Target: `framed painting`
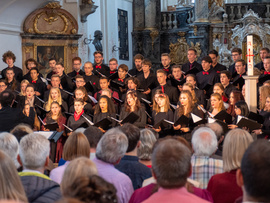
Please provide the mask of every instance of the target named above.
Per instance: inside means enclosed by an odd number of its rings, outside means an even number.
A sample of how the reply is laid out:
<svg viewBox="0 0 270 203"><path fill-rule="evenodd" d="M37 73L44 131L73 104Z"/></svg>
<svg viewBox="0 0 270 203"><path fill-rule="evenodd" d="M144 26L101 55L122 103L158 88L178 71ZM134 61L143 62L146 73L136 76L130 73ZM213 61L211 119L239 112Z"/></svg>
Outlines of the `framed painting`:
<svg viewBox="0 0 270 203"><path fill-rule="evenodd" d="M66 71L67 65L67 56L66 58L67 47L64 45L50 45L47 44L43 45L35 45L34 48L34 57L37 62L38 62L39 66L38 65L40 73L45 77L51 70L51 69L49 66L49 59L51 58L55 58L57 63L62 63L64 66Z"/></svg>

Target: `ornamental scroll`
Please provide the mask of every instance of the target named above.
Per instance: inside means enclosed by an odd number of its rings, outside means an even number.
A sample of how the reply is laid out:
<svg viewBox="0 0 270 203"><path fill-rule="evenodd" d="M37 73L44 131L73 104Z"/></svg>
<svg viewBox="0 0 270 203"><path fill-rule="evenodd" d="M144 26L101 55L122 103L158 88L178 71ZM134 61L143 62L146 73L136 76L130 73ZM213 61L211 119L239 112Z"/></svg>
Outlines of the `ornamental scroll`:
<svg viewBox="0 0 270 203"><path fill-rule="evenodd" d="M47 4L44 8L38 9L29 15L26 19L24 25L24 31L25 33L34 34L63 34L61 35L68 34L77 34L78 30L78 26L77 22L73 16L65 10L61 9L61 5L57 2L52 2Z"/></svg>

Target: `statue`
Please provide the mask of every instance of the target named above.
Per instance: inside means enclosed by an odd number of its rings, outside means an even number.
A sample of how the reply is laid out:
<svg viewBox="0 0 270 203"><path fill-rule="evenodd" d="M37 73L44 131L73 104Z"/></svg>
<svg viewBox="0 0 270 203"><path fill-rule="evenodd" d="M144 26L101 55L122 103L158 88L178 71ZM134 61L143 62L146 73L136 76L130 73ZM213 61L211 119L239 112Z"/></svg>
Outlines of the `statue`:
<svg viewBox="0 0 270 203"><path fill-rule="evenodd" d="M209 11L209 19L211 19L211 22L216 23L222 23L221 19L222 19L221 13L225 12L224 8L218 5L220 4L217 4L219 3L213 2Z"/></svg>
<svg viewBox="0 0 270 203"><path fill-rule="evenodd" d="M103 52L103 48L101 42L103 35L101 31L100 30L96 30L94 33L94 37L93 44L95 47L96 51L100 51Z"/></svg>

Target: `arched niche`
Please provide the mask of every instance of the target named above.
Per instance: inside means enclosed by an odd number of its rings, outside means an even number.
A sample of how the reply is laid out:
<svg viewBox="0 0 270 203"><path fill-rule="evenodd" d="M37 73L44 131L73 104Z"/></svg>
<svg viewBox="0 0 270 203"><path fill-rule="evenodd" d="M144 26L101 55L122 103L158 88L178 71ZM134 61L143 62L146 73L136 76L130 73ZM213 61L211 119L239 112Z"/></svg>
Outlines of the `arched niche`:
<svg viewBox="0 0 270 203"><path fill-rule="evenodd" d="M35 58L39 64L40 71L45 77L50 70L48 63L49 58L56 58L57 62L61 62L64 64L66 72L70 72L72 69L71 59L78 55L78 40L82 35L78 35L78 24L74 17L70 13L63 9L61 9L61 5L57 2L50 2L42 8L38 9L34 11L29 15L27 17L24 22L23 29L24 33L21 34L22 40L22 44L23 62L29 58ZM23 70L25 74L27 70L25 68Z"/></svg>

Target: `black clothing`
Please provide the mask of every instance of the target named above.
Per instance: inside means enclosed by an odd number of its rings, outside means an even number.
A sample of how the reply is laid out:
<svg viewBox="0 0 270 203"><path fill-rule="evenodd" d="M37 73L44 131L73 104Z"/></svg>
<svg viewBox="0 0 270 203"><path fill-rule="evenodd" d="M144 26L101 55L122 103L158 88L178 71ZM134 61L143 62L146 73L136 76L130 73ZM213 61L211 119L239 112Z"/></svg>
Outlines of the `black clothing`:
<svg viewBox="0 0 270 203"><path fill-rule="evenodd" d="M63 74L61 77L61 84L64 90L71 92L72 92L74 88L74 84L71 78L64 73Z"/></svg>
<svg viewBox="0 0 270 203"><path fill-rule="evenodd" d="M32 80L30 74L30 70L28 73L24 75L22 80L26 79L26 81L27 79L30 83L31 81ZM39 79L43 78L43 76L40 72L38 78L41 78Z"/></svg>
<svg viewBox="0 0 270 203"><path fill-rule="evenodd" d="M235 67L235 62L233 65L229 66L229 71L231 72L232 76L233 79L237 74Z"/></svg>
<svg viewBox="0 0 270 203"><path fill-rule="evenodd" d="M116 121L112 119L108 118L108 116L111 117L116 118L116 114L114 113L111 114L107 112L108 113L100 113L102 112L99 113L94 115L93 122L96 123L102 120L103 119L107 118L113 123L108 127L111 128L116 126Z"/></svg>
<svg viewBox="0 0 270 203"><path fill-rule="evenodd" d="M196 61L195 60L192 64L189 62L186 63L182 65L182 71L186 73L193 68L196 68L197 70L196 74L201 71L203 70L201 64L200 64Z"/></svg>
<svg viewBox="0 0 270 203"><path fill-rule="evenodd" d="M209 98L213 91L213 86L214 84L219 82L220 79L218 75L215 70L211 69L206 72L207 71L202 71L198 73L197 72L196 78L199 89L207 91L206 92L207 99L208 98Z"/></svg>
<svg viewBox="0 0 270 203"><path fill-rule="evenodd" d="M46 179L38 176L30 175L28 176L22 176L20 177L26 194L28 199L29 203L53 203L58 200L62 197L59 184L49 179Z"/></svg>
<svg viewBox="0 0 270 203"><path fill-rule="evenodd" d="M218 119L228 124L231 124L232 122L232 116L225 111L227 110L223 110L221 111L213 117L216 119Z"/></svg>
<svg viewBox="0 0 270 203"><path fill-rule="evenodd" d="M227 70L226 66L223 65L219 63L218 62L214 68L211 64L211 70L213 68L216 72L216 73L220 74L221 71L226 70Z"/></svg>
<svg viewBox="0 0 270 203"><path fill-rule="evenodd" d="M146 124L146 119L147 119L145 111L145 108L141 106L138 110L137 110L133 112L139 116L139 117L137 121L132 124L136 126L139 128L145 128ZM126 118L131 112L129 112L125 111L125 107L122 107L120 114L119 120L122 120Z"/></svg>
<svg viewBox="0 0 270 203"><path fill-rule="evenodd" d="M40 107L39 109L36 105L40 106L41 108L43 105L39 99L35 96L34 95L34 100L33 104L36 112L38 116L41 116L42 112L41 113ZM20 100L18 101L17 108L21 109L21 111L23 110L25 106L25 102L26 96L24 96L20 97Z"/></svg>
<svg viewBox="0 0 270 203"><path fill-rule="evenodd" d="M97 72L99 72L107 77L109 77L110 73L110 71L109 67L103 64L102 64L99 66L96 64L95 63L93 73L99 77L101 77L101 75Z"/></svg>
<svg viewBox="0 0 270 203"><path fill-rule="evenodd" d="M179 94L177 88L174 87L170 85L166 84L163 87L163 89L161 85L157 86L154 90L153 88L152 95L152 100L154 96L156 90L160 89L163 90L164 88L164 92L163 93L167 94L169 98L170 102L170 103L174 104L178 104L177 103L179 99Z"/></svg>
<svg viewBox="0 0 270 203"><path fill-rule="evenodd" d="M84 105L84 113L88 115L92 115L93 113L93 109L91 104L90 103L86 103L86 105ZM70 113L74 113L75 112L74 105L74 103L71 107L70 105L69 111Z"/></svg>
<svg viewBox="0 0 270 203"><path fill-rule="evenodd" d="M204 106L205 108L206 106L206 100L205 95L202 89L201 91L198 87L194 87L196 88L194 89L197 100L198 100L197 103Z"/></svg>
<svg viewBox="0 0 270 203"><path fill-rule="evenodd" d="M245 84L245 79L241 76L246 75L246 71L245 73L241 75L237 74L235 78L233 78L233 82L232 80L234 86L238 87L239 85L239 90L241 91L244 84Z"/></svg>
<svg viewBox="0 0 270 203"><path fill-rule="evenodd" d="M172 121L172 123L174 119L174 115L172 111L173 110L168 110L168 112L162 112L156 113L155 109L154 111L152 111L153 126L156 126L154 125L158 123L162 120L165 119L169 121ZM173 135L173 131L171 123L170 125L169 123L166 127L159 132L159 138L162 138L169 135Z"/></svg>
<svg viewBox="0 0 270 203"><path fill-rule="evenodd" d="M260 70L265 70L263 62L262 61L258 63L254 66Z"/></svg>
<svg viewBox="0 0 270 203"><path fill-rule="evenodd" d="M22 113L22 110L18 108L4 107L1 109L0 110L0 132L8 132L14 128L16 126L21 123L25 123L31 126L33 126L35 117L35 113L33 108L30 108L30 110L29 117L28 117Z"/></svg>
<svg viewBox="0 0 270 203"><path fill-rule="evenodd" d="M29 81L29 83L34 85L34 90L40 93L42 95L38 96L43 99L44 98L44 94L46 89L46 85L39 77L37 81L31 81L33 80Z"/></svg>
<svg viewBox="0 0 270 203"><path fill-rule="evenodd" d="M227 98L230 98L230 94L233 90L237 90L237 88L231 84L230 84L228 85L227 85L224 91L225 94Z"/></svg>
<svg viewBox="0 0 270 203"><path fill-rule="evenodd" d="M172 65L170 65L167 69L163 66L162 65L161 63L161 69L164 70L167 74L167 76L171 74L172 74Z"/></svg>
<svg viewBox="0 0 270 203"><path fill-rule="evenodd" d="M131 179L133 186L134 190L135 190L142 187L142 184L144 180L149 178L153 176L152 175L150 168L139 162L139 160L137 156L130 156L126 155L121 159L120 163L115 166L115 168L124 173Z"/></svg>
<svg viewBox="0 0 270 203"><path fill-rule="evenodd" d="M22 81L23 75L22 69L18 67L14 66L11 68L13 68L15 75L16 76L14 76L17 81L20 82ZM4 69L3 69L1 73L2 77L2 79L5 79L6 77L6 71L8 67Z"/></svg>
<svg viewBox="0 0 270 203"><path fill-rule="evenodd" d="M85 74L85 72L80 69L79 73L78 71L77 73L75 70L67 74L67 75L73 79L76 79L74 78L78 75L84 76Z"/></svg>
<svg viewBox="0 0 270 203"><path fill-rule="evenodd" d="M139 75L143 74L142 68L141 71L138 71L136 67L128 71L129 74L134 77L138 77Z"/></svg>
<svg viewBox="0 0 270 203"><path fill-rule="evenodd" d="M89 76L84 75L85 81L86 82L91 82L92 85L94 89L94 92L91 92L93 96L94 94L94 93L98 92L100 88L99 87L99 77L93 74Z"/></svg>
<svg viewBox="0 0 270 203"><path fill-rule="evenodd" d="M69 127L73 130L75 130L83 124L86 123L89 127L90 125L90 123L82 116L85 116L88 120L92 121L92 120L89 116L84 113L80 116L79 120L75 121L74 116L70 116L68 120L67 125Z"/></svg>

